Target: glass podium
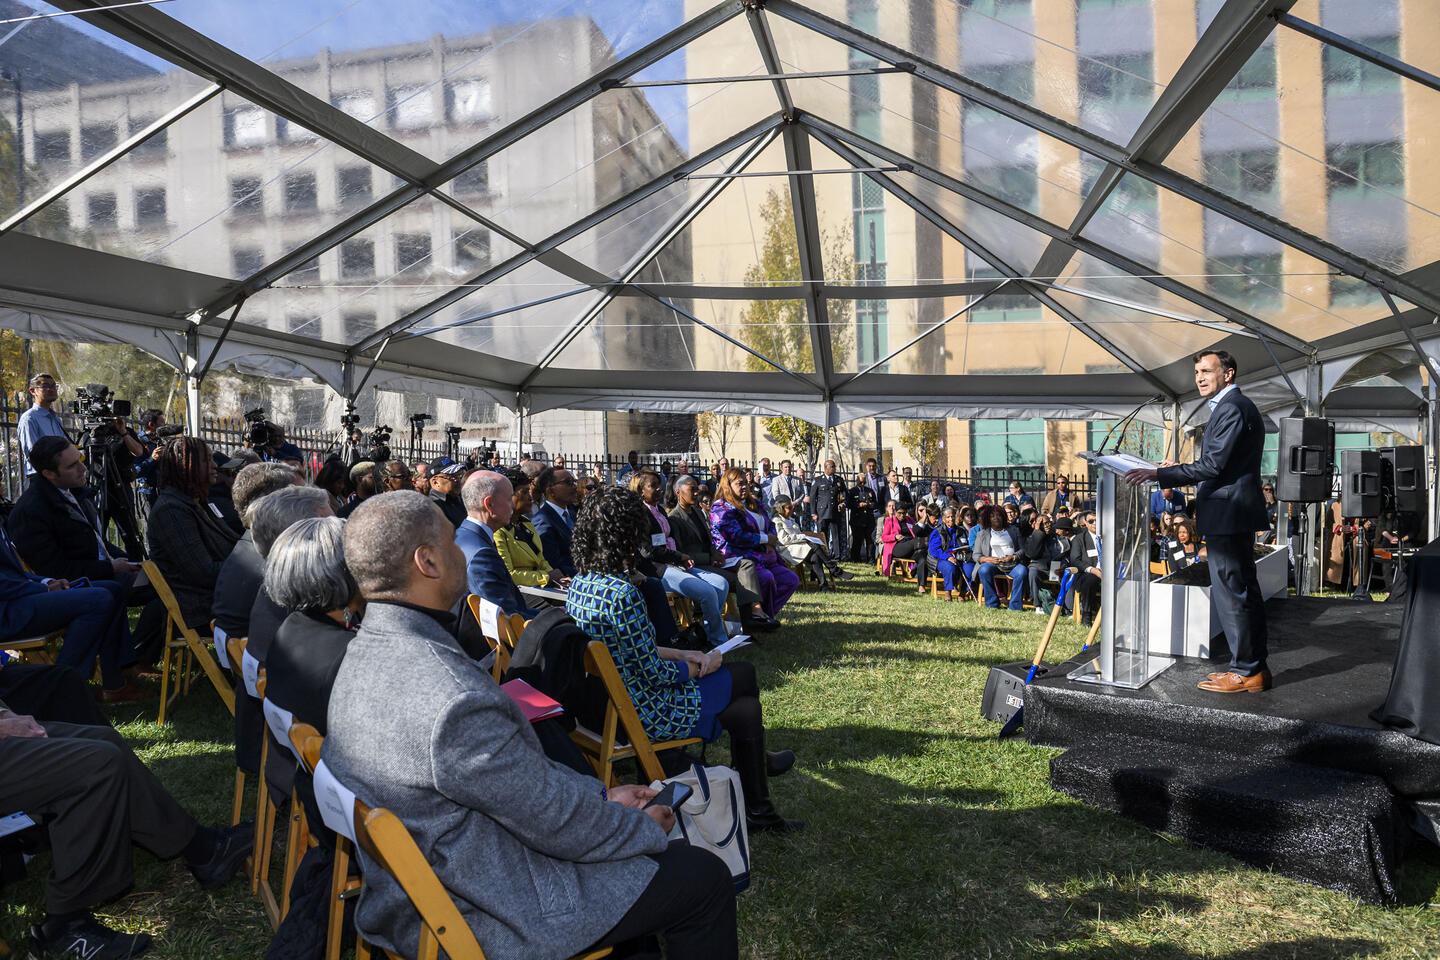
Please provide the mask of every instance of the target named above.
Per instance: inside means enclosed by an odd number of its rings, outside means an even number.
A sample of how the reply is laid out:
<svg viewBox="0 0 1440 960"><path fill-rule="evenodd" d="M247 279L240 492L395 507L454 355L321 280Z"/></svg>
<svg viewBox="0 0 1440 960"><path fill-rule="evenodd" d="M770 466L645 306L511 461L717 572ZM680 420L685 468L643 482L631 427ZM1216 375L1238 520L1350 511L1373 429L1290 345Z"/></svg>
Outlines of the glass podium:
<svg viewBox="0 0 1440 960"><path fill-rule="evenodd" d="M1152 465L1126 455L1082 453L1081 458L1098 465L1097 528L1099 532L1099 566L1102 572L1099 652L1095 659L1068 674L1071 680L1139 689L1174 663L1173 657L1150 654L1148 647L1150 564L1149 485L1132 486L1124 480L1124 472L1131 467Z"/></svg>

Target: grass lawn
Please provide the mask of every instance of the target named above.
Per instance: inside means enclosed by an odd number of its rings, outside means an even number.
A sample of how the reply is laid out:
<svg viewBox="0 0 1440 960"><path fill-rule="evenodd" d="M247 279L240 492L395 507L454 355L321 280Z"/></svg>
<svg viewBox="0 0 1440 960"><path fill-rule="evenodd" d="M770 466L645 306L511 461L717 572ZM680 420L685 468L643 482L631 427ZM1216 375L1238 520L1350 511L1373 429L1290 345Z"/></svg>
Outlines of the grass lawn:
<svg viewBox="0 0 1440 960"><path fill-rule="evenodd" d="M1080 804L1048 788L1048 762L1056 751L994 738L998 726L979 718L978 707L989 665L1033 656L1043 618L916 598L908 585L888 584L852 565L859 577L836 594L800 593L787 610L785 629L746 651L760 669L771 746L795 748L801 762L773 786L778 807L810 824L799 836L753 838L754 882L740 902L741 955L756 958L1213 958L1440 958L1440 912L1425 905L1440 898L1440 857L1428 849L1411 858L1402 875L1403 907L1383 909L1254 869ZM179 863L158 863L140 851L134 890L104 912L108 920L157 935L155 956L211 960L261 956L270 934L257 905L239 881L214 896L200 894ZM190 810L211 821L226 818L233 775L229 718L212 693L201 691L182 703L171 728L153 725L153 704L116 712L125 735ZM0 918L0 936L14 945L41 902L40 885L33 881L9 890ZM1062 659L1080 648L1084 633L1066 620L1050 649ZM48 867L43 857L32 865L32 876ZM727 755L718 745L709 752L713 762Z"/></svg>

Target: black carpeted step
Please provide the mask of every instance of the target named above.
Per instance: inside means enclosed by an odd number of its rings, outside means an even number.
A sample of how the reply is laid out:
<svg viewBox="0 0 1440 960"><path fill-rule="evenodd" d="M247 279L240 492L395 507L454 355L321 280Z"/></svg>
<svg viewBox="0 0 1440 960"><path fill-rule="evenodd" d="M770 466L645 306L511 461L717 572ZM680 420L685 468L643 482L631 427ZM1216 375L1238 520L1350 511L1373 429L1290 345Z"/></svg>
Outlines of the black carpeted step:
<svg viewBox="0 0 1440 960"><path fill-rule="evenodd" d="M1379 777L1273 759L1252 760L1214 749L1129 737L1114 737L1080 744L1051 761L1051 786L1083 801L1126 816L1150 828L1230 855L1244 862L1375 903L1394 903L1405 819L1399 802Z"/></svg>

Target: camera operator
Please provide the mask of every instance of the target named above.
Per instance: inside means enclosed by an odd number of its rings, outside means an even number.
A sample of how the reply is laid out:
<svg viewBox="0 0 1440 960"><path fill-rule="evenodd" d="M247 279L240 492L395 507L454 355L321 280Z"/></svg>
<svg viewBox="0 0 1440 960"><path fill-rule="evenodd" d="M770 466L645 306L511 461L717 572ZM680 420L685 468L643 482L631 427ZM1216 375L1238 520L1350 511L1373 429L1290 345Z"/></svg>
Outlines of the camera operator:
<svg viewBox="0 0 1440 960"><path fill-rule="evenodd" d="M92 383L77 391L77 400L71 405L81 421L82 432L76 443L83 454L88 475L87 483L96 490L102 531L113 521L121 536L126 556L138 560L144 559L145 551L135 518L133 482L136 478L135 463L148 453L125 420L130 411L129 401L113 400L114 394L105 384Z"/></svg>
<svg viewBox="0 0 1440 960"><path fill-rule="evenodd" d="M59 415L53 408L58 396L58 385L53 376L47 373L39 373L32 377L28 385L28 391L33 401L32 405L20 416L17 428L21 456L26 477L34 476L35 471L30 461L30 452L41 437L54 436L69 439Z"/></svg>
<svg viewBox="0 0 1440 960"><path fill-rule="evenodd" d="M304 455L298 446L287 441L284 428L268 420L262 407L256 408L245 412L244 416L249 425L244 443L245 447L254 451L264 461L277 461L286 462L298 467L303 467Z"/></svg>

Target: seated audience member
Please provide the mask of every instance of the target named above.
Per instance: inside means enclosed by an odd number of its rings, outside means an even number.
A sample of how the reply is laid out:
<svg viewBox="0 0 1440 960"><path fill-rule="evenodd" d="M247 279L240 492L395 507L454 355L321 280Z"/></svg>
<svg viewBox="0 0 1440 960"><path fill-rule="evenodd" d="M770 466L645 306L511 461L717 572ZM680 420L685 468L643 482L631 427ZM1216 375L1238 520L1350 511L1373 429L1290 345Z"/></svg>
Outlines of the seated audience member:
<svg viewBox="0 0 1440 960"><path fill-rule="evenodd" d="M1159 518L1152 515L1149 521L1150 545L1150 561L1155 564L1165 559L1166 552L1165 548L1167 541L1162 534Z"/></svg>
<svg viewBox="0 0 1440 960"><path fill-rule="evenodd" d="M1055 509L1054 515L1055 519L1072 517L1072 509L1068 506L1060 506Z"/></svg>
<svg viewBox="0 0 1440 960"><path fill-rule="evenodd" d="M454 538L465 556L468 591L496 604L505 614L520 614L527 620L535 617L539 612L528 606L497 550L495 535L510 522L514 507L514 492L512 482L500 473L486 470L475 472L466 480L462 495L467 511L467 518L455 532Z"/></svg>
<svg viewBox="0 0 1440 960"><path fill-rule="evenodd" d="M233 456L217 450L212 453L216 468L215 476L207 495L207 502L218 514L226 526L237 536L243 534L244 526L233 502L233 485L239 470L252 463L261 462L254 451L242 448Z"/></svg>
<svg viewBox="0 0 1440 960"><path fill-rule="evenodd" d="M1041 512L1058 518L1057 510L1061 507L1069 507L1071 499L1068 476L1059 474L1056 479L1055 486L1046 494L1041 505Z"/></svg>
<svg viewBox="0 0 1440 960"><path fill-rule="evenodd" d="M1037 613L1050 613L1041 593L1043 580L1057 579L1054 571L1068 556L1068 545L1062 546L1054 531L1053 522L1049 516L1041 515L1036 525L1024 539L1022 555L1027 571L1028 589Z"/></svg>
<svg viewBox="0 0 1440 960"><path fill-rule="evenodd" d="M1164 488L1151 491L1150 498L1150 514L1157 516L1163 512L1181 513L1185 510L1187 499L1183 492L1170 488Z"/></svg>
<svg viewBox="0 0 1440 960"><path fill-rule="evenodd" d="M431 469L428 461L418 460L412 464L412 488L423 495L428 495L430 491L430 483Z"/></svg>
<svg viewBox="0 0 1440 960"><path fill-rule="evenodd" d="M929 487L929 492L921 498L920 503L923 505L935 505L941 510L950 503L950 499L942 492L939 480L931 480Z"/></svg>
<svg viewBox="0 0 1440 960"><path fill-rule="evenodd" d="M795 761L793 752L766 753L763 722L754 666L743 660L725 664L719 654L659 647L646 616L643 598L626 575L629 559L649 534L645 506L629 491L612 487L588 501L576 526L574 545L578 573L567 596L567 611L588 636L606 643L649 736L656 741L696 736L710 742L718 738L722 728L729 732L732 762L739 774L746 802L747 824L751 830L797 830L804 824L782 818L770 801L768 779L788 771ZM727 471L721 489L747 483L739 469Z"/></svg>
<svg viewBox="0 0 1440 960"><path fill-rule="evenodd" d="M1060 553L1060 559L1052 563L1051 572L1052 579L1061 580L1065 570L1069 565L1069 557L1075 531L1075 525L1071 518L1067 515L1055 518L1052 527L1057 547ZM1075 588L1073 582L1071 588L1066 594L1061 605L1063 615L1069 616L1074 608Z"/></svg>
<svg viewBox="0 0 1440 960"><path fill-rule="evenodd" d="M52 664L23 663L0 650L0 700L7 704L13 713L32 716L41 723L53 721L84 725L109 726L109 721L99 707L86 679L73 669Z"/></svg>
<svg viewBox="0 0 1440 960"><path fill-rule="evenodd" d="M783 494L776 498L773 522L779 544L776 550L787 563L808 563L821 589L835 590L835 580L852 580L854 575L843 569L830 555L821 538L817 535L803 533L796 520L795 502Z"/></svg>
<svg viewBox="0 0 1440 960"><path fill-rule="evenodd" d="M182 436L168 440L158 461L157 480L159 491L148 521L147 535L150 554L174 594L187 625L204 633L208 631L215 586L222 566L239 537L230 530L204 500L216 470L207 444L199 438Z"/></svg>
<svg viewBox="0 0 1440 960"><path fill-rule="evenodd" d="M337 517L344 518L349 516L359 504L385 490L381 475L383 468L372 460L363 460L354 464L349 470L349 479L355 495L336 512Z"/></svg>
<svg viewBox="0 0 1440 960"><path fill-rule="evenodd" d="M963 575L962 566L969 549L963 530L958 525L958 513L953 504L942 511L940 523L931 533L928 545L928 552L937 575L942 578L946 602L953 601L958 579Z"/></svg>
<svg viewBox="0 0 1440 960"><path fill-rule="evenodd" d="M152 944L150 935L124 933L99 924L92 909L121 895L132 883L132 844L140 845L162 860L183 855L190 872L203 891L215 890L227 883L250 852L251 825L235 828L203 827L187 814L131 750L123 738L107 725L78 725L60 722L39 723L33 716L16 714L0 701L0 809L27 812L47 833L53 863L45 885L46 916L29 929L34 951L42 956L108 960L142 956Z"/></svg>
<svg viewBox="0 0 1440 960"><path fill-rule="evenodd" d="M1029 570L1022 558L1023 539L1018 526L1009 522L1007 511L994 507L990 514L990 526L978 533L974 550L975 558L986 605L993 609L999 609L1000 603L995 584L998 573L1011 577L1010 611L1021 610Z"/></svg>
<svg viewBox="0 0 1440 960"><path fill-rule="evenodd" d="M316 487L292 486L267 495L253 502L249 509L253 545L263 564L273 544L289 527L303 519L333 517L328 496ZM246 652L263 665L267 662L269 650L280 625L290 612L276 602L262 589L257 594L250 612Z"/></svg>
<svg viewBox="0 0 1440 960"><path fill-rule="evenodd" d="M1031 519L1027 519L1015 503L1007 503L1002 506L1005 512L1007 525L1013 525L1018 527L1022 538L1027 537L1033 528Z"/></svg>
<svg viewBox="0 0 1440 960"><path fill-rule="evenodd" d="M241 469L234 484L234 502L246 529L222 565L215 589L212 612L216 627L230 637L248 637L250 613L263 581L263 561L255 546L251 527L253 520L252 508L265 496L304 483L293 468L278 462L257 462Z"/></svg>
<svg viewBox="0 0 1440 960"><path fill-rule="evenodd" d="M675 819L667 807L640 809L655 791L631 785L610 788L546 758L529 723L483 668L464 653L454 638L452 609L465 593L466 561L446 520L431 501L413 492L395 492L376 497L351 517L345 529L345 561L368 604L361 629L349 645L332 689L323 758L336 777L369 805L388 808L404 822L487 955L497 957L564 957L658 932L672 958L737 957L733 889L728 871L709 851L665 839ZM402 955L414 955L420 920L398 882L360 853L367 880L356 913L356 926L369 942ZM468 482L486 485L497 507L501 488L481 472ZM405 710L394 709L397 689L405 691Z"/></svg>
<svg viewBox="0 0 1440 960"><path fill-rule="evenodd" d="M942 509L933 503L927 503L920 506L918 522L914 524L912 538L898 542L892 554L893 558L907 558L914 561L913 574L917 583L917 593L922 595L928 591L929 578L935 571L929 553L929 539L935 528L940 524Z"/></svg>
<svg viewBox="0 0 1440 960"><path fill-rule="evenodd" d="M1181 569L1199 560L1206 558L1207 553L1198 536L1194 522L1188 518L1182 518L1176 522L1174 528L1175 538L1169 554L1174 569Z"/></svg>
<svg viewBox="0 0 1440 960"><path fill-rule="evenodd" d="M898 542L914 538L914 525L908 515L909 504L901 505L895 500L887 500L884 509L881 533L881 560L880 575L889 577L892 572L892 565L895 547Z"/></svg>
<svg viewBox="0 0 1440 960"><path fill-rule="evenodd" d="M405 489L413 489L412 477L409 466L400 460L388 460L383 465L383 484L385 491L390 492Z"/></svg>
<svg viewBox="0 0 1440 960"><path fill-rule="evenodd" d="M957 493L955 485L947 483L943 487L943 494L947 501L947 505L950 503L958 503Z"/></svg>
<svg viewBox="0 0 1440 960"><path fill-rule="evenodd" d="M160 656L166 613L154 590L148 585L134 586L139 565L102 536L102 522L94 501L94 490L86 485L86 468L80 451L66 439L49 436L38 438L29 455L35 474L8 516L8 527L13 545L34 573L47 578L74 581L88 580L92 586L108 588L123 606L144 608L132 639L132 649L140 662L153 662Z"/></svg>
<svg viewBox="0 0 1440 960"><path fill-rule="evenodd" d="M0 650L5 641L41 637L63 628L66 635L55 664L75 669L82 677L90 678L99 662L102 679L101 700L107 702L131 702L148 696L127 680L124 671L136 663L126 617L126 609L109 580L90 586L73 586L65 579L48 579L26 571L5 530L0 527Z"/></svg>
<svg viewBox="0 0 1440 960"><path fill-rule="evenodd" d="M575 520L576 481L571 472L563 468L552 467L540 472L533 485L538 499L532 511L532 519L540 537L546 559L552 567L559 569L565 577L573 577L575 568L570 555L570 546Z"/></svg>
<svg viewBox="0 0 1440 960"><path fill-rule="evenodd" d="M1018 481L1012 481L1009 486L1009 493L1003 498L1002 504L1013 504L1018 508L1022 505L1028 503L1033 505L1034 501L1033 497L1025 491L1022 484Z"/></svg>
<svg viewBox="0 0 1440 960"><path fill-rule="evenodd" d="M461 489L465 475L465 466L446 457L442 457L431 462L431 470L429 495L450 521L456 530L464 520L467 512L461 498Z"/></svg>
<svg viewBox="0 0 1440 960"><path fill-rule="evenodd" d="M774 620L798 587L799 579L784 563L776 552L778 537L759 524L747 504L751 492L742 471L732 468L722 473L716 498L712 503L709 517L712 541L715 552L726 558L737 557L748 558L754 562L761 589L762 605L766 616Z"/></svg>
<svg viewBox="0 0 1440 960"><path fill-rule="evenodd" d="M566 578L546 560L539 535L529 516L532 507L531 494L532 483L521 470L507 469L498 471L511 482L513 490L511 519L507 525L494 532L495 548L515 584L521 586L559 588L566 584ZM538 465L536 460L527 463Z"/></svg>
<svg viewBox="0 0 1440 960"><path fill-rule="evenodd" d="M296 720L312 725L323 735L327 732L327 708L334 679L365 607L344 562L343 539L345 520L334 517L300 519L275 540L265 561L265 591L273 601L290 612L277 631L266 659L266 697L293 714Z"/></svg>
<svg viewBox="0 0 1440 960"><path fill-rule="evenodd" d="M696 565L724 577L736 597L747 632L768 632L778 628L779 624L766 615L762 603L762 588L755 562L747 557L739 557L728 563L714 549L707 508L702 507L699 497L702 487L694 475L686 474L677 478L673 487L677 503L668 515L671 522L671 536L676 540L676 548L691 559Z"/></svg>
<svg viewBox="0 0 1440 960"><path fill-rule="evenodd" d="M327 492L332 497L332 509L338 511L353 493L353 487L349 482L349 469L338 456L332 455L322 466L314 479L314 486Z"/></svg>
<svg viewBox="0 0 1440 960"><path fill-rule="evenodd" d="M1077 570L1073 583L1074 594L1080 610L1083 626L1091 626L1099 606L1102 572L1100 546L1096 538L1096 518L1094 512L1086 512L1083 517L1082 524L1070 542L1069 566Z"/></svg>
<svg viewBox="0 0 1440 960"><path fill-rule="evenodd" d="M576 489L576 501L575 505L577 509L586 497L596 492L600 485L600 481L592 476L585 476L577 478Z"/></svg>
<svg viewBox="0 0 1440 960"><path fill-rule="evenodd" d="M706 638L712 647L725 642L728 638L723 619L723 611L730 589L724 577L697 567L688 556L678 552L668 516L661 509L663 497L663 481L657 471L642 467L631 472L628 485L631 492L637 494L645 505L649 523L646 536L637 553L644 561L636 567L643 573L660 580L665 591L685 597L699 606Z"/></svg>

